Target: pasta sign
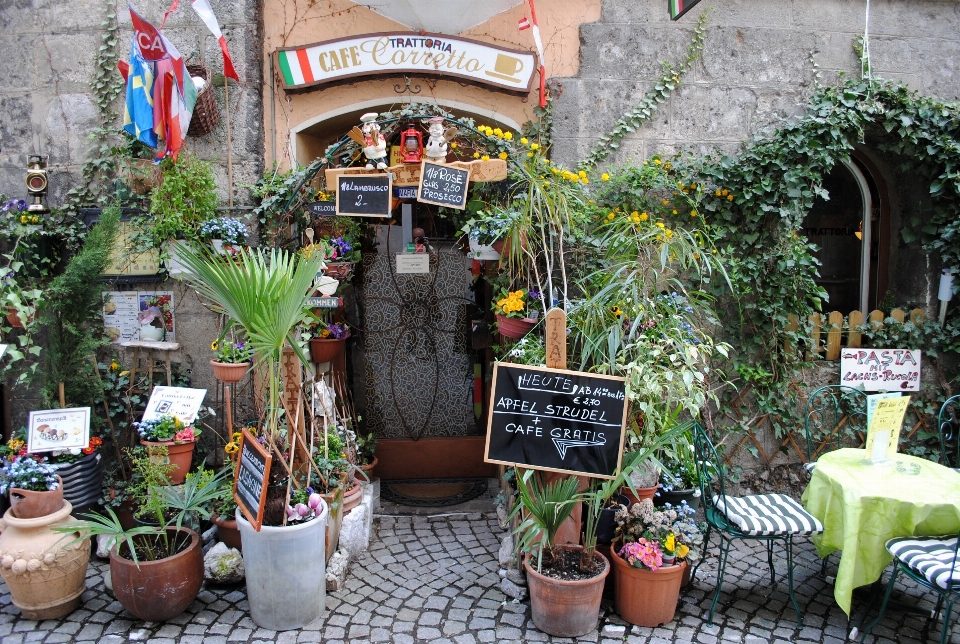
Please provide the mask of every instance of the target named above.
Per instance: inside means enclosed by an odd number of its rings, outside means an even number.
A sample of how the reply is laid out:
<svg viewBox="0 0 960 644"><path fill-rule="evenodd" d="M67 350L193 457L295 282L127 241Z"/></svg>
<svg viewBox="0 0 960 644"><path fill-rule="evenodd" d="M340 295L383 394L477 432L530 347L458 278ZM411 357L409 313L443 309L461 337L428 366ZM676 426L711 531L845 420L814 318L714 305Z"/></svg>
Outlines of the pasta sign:
<svg viewBox="0 0 960 644"><path fill-rule="evenodd" d="M841 384L854 387L863 386L864 391L919 391L921 371L921 351L904 349L844 349L841 353Z"/></svg>

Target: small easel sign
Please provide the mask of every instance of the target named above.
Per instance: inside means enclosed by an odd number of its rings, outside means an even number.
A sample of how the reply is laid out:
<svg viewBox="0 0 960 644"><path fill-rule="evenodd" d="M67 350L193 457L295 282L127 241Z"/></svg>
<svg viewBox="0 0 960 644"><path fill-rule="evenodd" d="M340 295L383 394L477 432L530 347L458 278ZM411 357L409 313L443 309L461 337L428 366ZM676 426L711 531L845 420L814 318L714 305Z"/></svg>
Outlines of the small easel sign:
<svg viewBox="0 0 960 644"><path fill-rule="evenodd" d="M879 464L896 455L902 423L910 400L910 396L902 396L882 399L877 402L869 425L865 447L868 460L874 464Z"/></svg>

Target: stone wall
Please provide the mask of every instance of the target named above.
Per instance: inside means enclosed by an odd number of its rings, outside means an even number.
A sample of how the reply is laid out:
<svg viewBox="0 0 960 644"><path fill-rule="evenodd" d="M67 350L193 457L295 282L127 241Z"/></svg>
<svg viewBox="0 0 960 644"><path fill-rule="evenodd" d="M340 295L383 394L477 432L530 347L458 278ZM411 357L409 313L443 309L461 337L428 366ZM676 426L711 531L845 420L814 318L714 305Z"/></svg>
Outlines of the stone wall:
<svg viewBox="0 0 960 644"><path fill-rule="evenodd" d="M91 150L90 132L96 127L121 128L125 91L111 106L117 118L104 124L91 87L96 56L104 29L102 24L108 12L116 12L119 28L117 49L120 60L128 60L132 31L127 3L115 0L78 0L71 2L51 2L40 0L11 0L0 4L0 52L0 164L0 194L25 198L24 180L27 157L33 153L49 156L50 193L46 202L53 208L62 205L65 193L79 184L80 169ZM263 80L261 57L261 26L258 0L212 0L212 6L228 42L234 65L242 81L229 86L234 204L243 208L252 202L247 191L236 186L254 182L263 170L263 125L260 91ZM200 57L212 71L221 120L213 132L202 137L188 137L184 149L214 164L219 196L226 207L228 200L227 135L221 52L218 43L186 1L169 18L163 31L185 57ZM212 402L215 385L209 363L210 343L217 333L217 318L200 305L193 292L178 282L170 281L163 284L134 286L142 290L170 290L176 292L177 340L184 346L176 359L192 370L193 386L209 389L208 402ZM132 4L141 16L158 26L170 0L137 0ZM28 395L15 405L14 427L35 401Z"/></svg>

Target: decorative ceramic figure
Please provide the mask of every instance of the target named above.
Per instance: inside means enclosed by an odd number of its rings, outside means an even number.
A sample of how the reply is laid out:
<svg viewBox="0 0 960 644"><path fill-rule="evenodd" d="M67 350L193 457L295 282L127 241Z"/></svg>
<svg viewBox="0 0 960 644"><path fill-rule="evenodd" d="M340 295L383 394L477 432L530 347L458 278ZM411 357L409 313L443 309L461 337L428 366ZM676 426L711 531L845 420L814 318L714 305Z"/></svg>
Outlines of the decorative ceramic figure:
<svg viewBox="0 0 960 644"><path fill-rule="evenodd" d="M444 130L443 125L444 121L443 117L434 117L429 119L429 139L426 147L425 154L428 161L443 163L446 159L448 148L448 142L454 139L457 135L458 131L456 127L451 127Z"/></svg>
<svg viewBox="0 0 960 644"><path fill-rule="evenodd" d="M368 169L374 169L374 163L377 169L386 169L387 165L385 161L387 156L386 147L386 141L381 133L379 125L376 123L377 113L367 113L361 116L362 125L361 130L364 138L363 151L368 161L365 167Z"/></svg>

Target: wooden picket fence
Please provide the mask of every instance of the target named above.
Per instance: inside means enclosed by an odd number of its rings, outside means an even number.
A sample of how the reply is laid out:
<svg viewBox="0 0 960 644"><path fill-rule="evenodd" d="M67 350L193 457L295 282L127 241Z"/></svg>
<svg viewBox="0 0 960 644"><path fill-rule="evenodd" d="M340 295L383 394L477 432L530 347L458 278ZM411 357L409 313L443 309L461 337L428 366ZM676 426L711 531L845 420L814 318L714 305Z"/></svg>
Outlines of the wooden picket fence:
<svg viewBox="0 0 960 644"><path fill-rule="evenodd" d="M852 311L846 316L836 310L824 316L819 313L813 313L808 318L811 324L810 343L812 348L807 352L807 360L813 359L814 355L825 351L824 360L838 360L842 347L855 348L861 347L862 334L854 330L864 324L864 314L859 311ZM908 319L915 324L922 324L924 317L923 311L918 308L907 312L897 308L892 310L888 316L878 310L871 311L866 318L870 324L876 328L882 327L884 318L891 317L903 323ZM800 327L799 320L796 315L789 315L786 331L798 331ZM797 352L788 339L784 346L785 355L792 356ZM825 347L822 343L821 337L825 334Z"/></svg>

